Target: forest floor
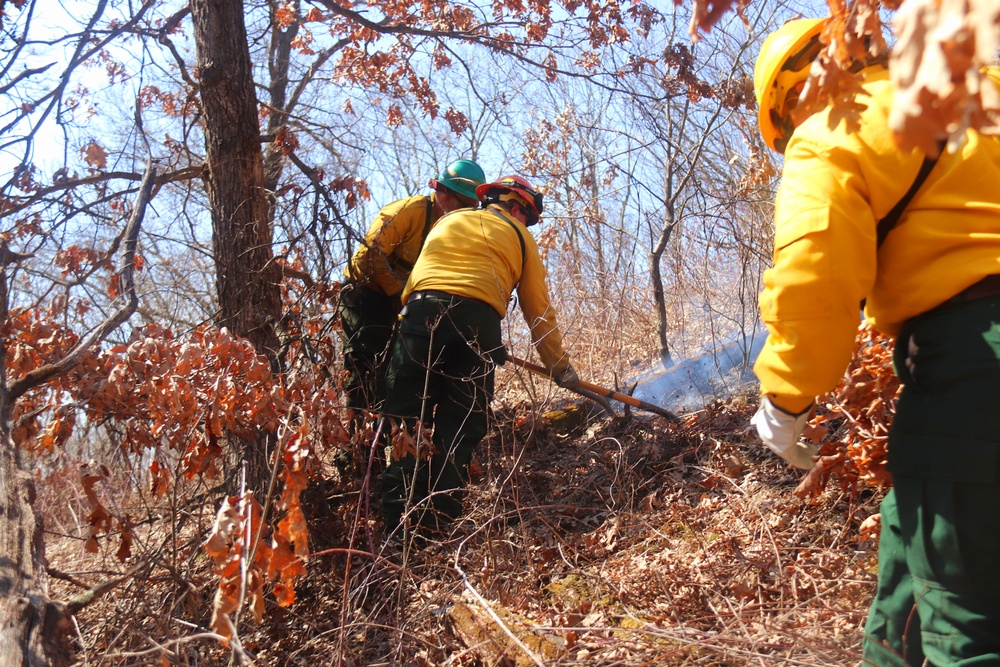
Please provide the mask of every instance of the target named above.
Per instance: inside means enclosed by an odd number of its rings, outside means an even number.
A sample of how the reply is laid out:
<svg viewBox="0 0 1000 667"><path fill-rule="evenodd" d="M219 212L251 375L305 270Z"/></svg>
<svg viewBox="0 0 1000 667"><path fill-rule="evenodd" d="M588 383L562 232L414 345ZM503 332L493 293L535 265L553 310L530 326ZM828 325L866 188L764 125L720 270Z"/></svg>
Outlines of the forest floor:
<svg viewBox="0 0 1000 667"><path fill-rule="evenodd" d="M380 551L378 518L367 518L357 477L339 482L331 464L305 498L312 542L307 574L296 587L296 603L282 609L268 596L262 620L240 619L238 638L248 664L283 666L672 665L848 665L859 661L862 629L876 581L876 541L859 528L876 511L881 495L870 490L828 488L817 498L800 498L794 493L802 475L766 451L747 426L755 406L736 397L684 416L682 425L638 412L610 418L573 409L532 418L530 406L498 408L494 428L475 456L464 516L449 537L389 558ZM142 561L118 587L76 617L77 665L227 665L233 655L207 631L216 577L198 547L215 509L176 507L170 536L151 526ZM66 576L52 580L55 597L76 595L81 585L123 570L110 556L99 566L69 531L53 530L47 536L50 565Z"/></svg>

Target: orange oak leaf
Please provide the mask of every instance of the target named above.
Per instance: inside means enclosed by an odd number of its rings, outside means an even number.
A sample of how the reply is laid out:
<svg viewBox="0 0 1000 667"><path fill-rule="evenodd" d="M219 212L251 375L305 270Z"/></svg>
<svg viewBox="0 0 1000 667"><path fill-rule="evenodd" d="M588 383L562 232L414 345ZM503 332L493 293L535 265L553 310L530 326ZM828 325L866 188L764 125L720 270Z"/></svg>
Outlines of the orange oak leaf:
<svg viewBox="0 0 1000 667"><path fill-rule="evenodd" d="M91 511L87 518L88 531L83 548L89 553L96 553L99 549L97 537L101 532L105 532L112 527L112 518L98 497L95 487L97 483L107 477L109 471L102 465L83 466L81 473L81 482L83 486L85 495L91 506Z"/></svg>
<svg viewBox="0 0 1000 667"><path fill-rule="evenodd" d="M134 539L134 534L132 528L132 523L127 515L119 522L119 526L121 533L121 539L119 547L116 552L116 556L120 562L124 562L131 557L131 550Z"/></svg>
<svg viewBox="0 0 1000 667"><path fill-rule="evenodd" d="M86 163L96 170L102 170L106 168L108 154L105 149L92 140L83 150L84 159Z"/></svg>

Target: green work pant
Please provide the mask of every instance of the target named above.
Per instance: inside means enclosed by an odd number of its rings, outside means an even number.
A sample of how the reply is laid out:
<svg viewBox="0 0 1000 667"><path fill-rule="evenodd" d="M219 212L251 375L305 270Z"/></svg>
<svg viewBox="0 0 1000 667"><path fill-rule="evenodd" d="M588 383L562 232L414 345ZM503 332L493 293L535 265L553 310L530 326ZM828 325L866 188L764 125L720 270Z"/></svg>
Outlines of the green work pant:
<svg viewBox="0 0 1000 667"><path fill-rule="evenodd" d="M878 588L865 629L864 664L881 666L949 666L1000 665L1000 477L998 473L1000 426L1000 299L992 298L942 307L909 321L898 337L894 360L897 373L904 384L889 439L888 464L895 485L882 503Z"/></svg>
<svg viewBox="0 0 1000 667"><path fill-rule="evenodd" d="M348 281L343 284L338 310L341 322L341 336L345 376L343 386L348 407L377 411L385 394L385 378L389 349L393 331L400 308L398 296L388 297L379 293L360 283Z"/></svg>
<svg viewBox="0 0 1000 667"><path fill-rule="evenodd" d="M433 451L407 451L410 447L397 437L392 447L388 466L382 478L382 495L387 535L399 527L406 516L410 523L431 530L440 529L462 512L462 490L468 480L468 467L476 446L487 433L488 409L494 390L495 360L502 362L503 352L499 314L486 303L468 299L428 298L409 302L404 309L387 376L387 396L382 415L396 428L405 428L412 434L430 431ZM390 424L383 424L384 432L390 432Z"/></svg>

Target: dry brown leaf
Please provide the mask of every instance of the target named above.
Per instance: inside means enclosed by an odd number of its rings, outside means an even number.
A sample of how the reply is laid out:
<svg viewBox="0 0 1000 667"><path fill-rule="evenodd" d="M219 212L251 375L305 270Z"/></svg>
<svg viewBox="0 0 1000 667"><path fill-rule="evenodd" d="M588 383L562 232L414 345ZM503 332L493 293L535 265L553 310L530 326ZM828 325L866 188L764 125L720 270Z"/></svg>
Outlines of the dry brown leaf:
<svg viewBox="0 0 1000 667"><path fill-rule="evenodd" d="M240 516L238 508L239 496L231 496L224 499L217 513L216 521L204 545L206 552L219 564L225 561L234 543L238 540L240 528Z"/></svg>
<svg viewBox="0 0 1000 667"><path fill-rule="evenodd" d="M692 7L692 15L689 27L689 35L693 43L700 39L700 32L708 33L716 23L732 10L734 5L734 0L694 0ZM742 18L746 4L744 0L735 3L737 14ZM675 0L675 4L680 4L679 0Z"/></svg>
<svg viewBox="0 0 1000 667"><path fill-rule="evenodd" d="M119 547L116 553L116 556L120 562L124 562L131 557L131 550L134 539L134 534L132 528L132 524L127 515L119 523L121 534L121 539Z"/></svg>
<svg viewBox="0 0 1000 667"><path fill-rule="evenodd" d="M170 471L166 468L160 465L158 461L153 460L150 465L150 481L151 491L154 498L160 498L164 496L169 488L171 478Z"/></svg>
<svg viewBox="0 0 1000 667"><path fill-rule="evenodd" d="M893 22L899 41L892 54L890 71L896 92L888 123L902 149L918 148L928 154L937 154L939 140L947 138L949 151L955 151L965 143L965 133L969 128L996 132L1000 113L1000 92L980 70L991 62L1000 39L1000 5L990 0L910 0L902 4Z"/></svg>
<svg viewBox="0 0 1000 667"><path fill-rule="evenodd" d="M870 516L863 521L859 527L859 532L862 539L869 540L875 538L877 539L881 530L881 513L877 513Z"/></svg>
<svg viewBox="0 0 1000 667"><path fill-rule="evenodd" d="M227 596L223 592L220 587L216 592L215 601L213 604L213 611L210 626L213 631L219 635L227 639L231 639L235 633L235 628L227 612L223 611L226 605L225 600Z"/></svg>
<svg viewBox="0 0 1000 667"><path fill-rule="evenodd" d="M436 449L432 441L432 428L426 425L422 426L418 424L408 427L404 425L393 424L391 440L391 456L393 460L399 460L408 456L413 456L419 458L428 459L436 453Z"/></svg>
<svg viewBox="0 0 1000 667"><path fill-rule="evenodd" d="M272 557L272 550L262 543L256 550L253 563L247 563L251 541L256 537L260 529L262 508L251 493L247 492L242 496L229 496L222 502L210 535L204 544L204 549L216 562L216 572L220 578L213 605L212 628L224 637L231 637L235 630L228 615L245 603L259 621L263 611L263 588L265 579L263 573Z"/></svg>
<svg viewBox="0 0 1000 667"><path fill-rule="evenodd" d="M817 466L808 471L796 488L793 493L798 497L804 498L807 497L815 497L821 494L825 487L826 479L819 467Z"/></svg>
<svg viewBox="0 0 1000 667"><path fill-rule="evenodd" d="M295 601L295 595L294 588L279 583L274 586L273 593L279 606L284 607L290 607Z"/></svg>
<svg viewBox="0 0 1000 667"><path fill-rule="evenodd" d="M83 149L84 161L93 168L98 170L102 170L106 168L108 154L105 149L93 141Z"/></svg>
<svg viewBox="0 0 1000 667"><path fill-rule="evenodd" d="M108 470L103 466L90 465L81 467L81 482L83 486L85 495L92 508L87 518L88 532L84 545L85 552L96 553L99 549L98 537L100 533L110 530L112 526L112 518L97 496L95 485L108 476Z"/></svg>
<svg viewBox="0 0 1000 667"><path fill-rule="evenodd" d="M855 344L855 353L851 365L838 387L818 404L822 407L810 421L810 427L825 430L816 467L804 479L797 492L805 496L814 496L821 492L832 477L838 476L845 486L852 487L858 480L881 489L891 485L891 475L885 470L887 441L896 399L902 387L892 368L892 346L889 340L864 323L859 329Z"/></svg>

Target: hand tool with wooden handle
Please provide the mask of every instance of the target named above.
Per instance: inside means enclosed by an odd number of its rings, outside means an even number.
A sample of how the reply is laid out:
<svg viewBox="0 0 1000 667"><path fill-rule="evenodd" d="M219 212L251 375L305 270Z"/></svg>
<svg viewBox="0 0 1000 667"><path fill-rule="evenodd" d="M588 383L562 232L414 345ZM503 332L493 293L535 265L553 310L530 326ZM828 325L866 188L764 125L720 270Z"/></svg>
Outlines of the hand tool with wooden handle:
<svg viewBox="0 0 1000 667"><path fill-rule="evenodd" d="M629 395L609 389L581 380L580 387L585 390L610 399L627 404L633 407L660 415L672 421L680 422L679 418L673 413L659 406L641 400ZM554 381L550 373L544 367L510 355L506 360L525 369Z"/></svg>

